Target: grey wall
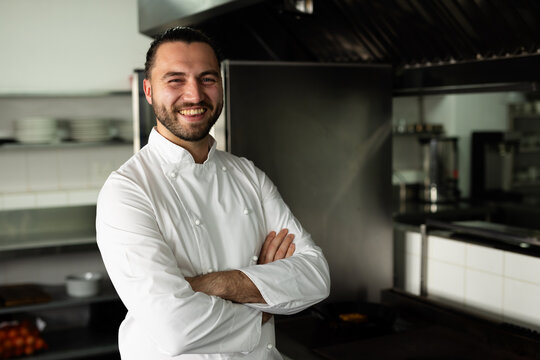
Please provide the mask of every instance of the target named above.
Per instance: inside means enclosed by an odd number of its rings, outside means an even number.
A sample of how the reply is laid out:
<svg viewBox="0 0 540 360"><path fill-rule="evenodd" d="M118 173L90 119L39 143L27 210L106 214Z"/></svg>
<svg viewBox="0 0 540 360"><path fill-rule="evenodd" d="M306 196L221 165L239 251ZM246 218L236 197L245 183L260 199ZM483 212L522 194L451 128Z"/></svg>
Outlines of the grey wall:
<svg viewBox="0 0 540 360"><path fill-rule="evenodd" d="M231 149L232 153L249 158L269 175L296 216L323 250L329 263L332 280L330 300L378 300L380 289L392 287L391 161L391 70L386 67L290 64L246 64L232 62L228 66L226 87L227 99L227 112Z"/></svg>

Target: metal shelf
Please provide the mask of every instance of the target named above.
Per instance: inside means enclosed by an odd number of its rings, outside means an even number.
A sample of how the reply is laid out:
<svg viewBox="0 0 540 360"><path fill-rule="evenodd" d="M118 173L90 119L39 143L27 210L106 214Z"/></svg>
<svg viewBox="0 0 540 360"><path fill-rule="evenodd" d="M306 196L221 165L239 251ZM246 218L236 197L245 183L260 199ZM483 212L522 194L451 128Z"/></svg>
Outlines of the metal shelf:
<svg viewBox="0 0 540 360"><path fill-rule="evenodd" d="M528 147L526 148L520 148L518 152L516 153L517 155L522 154L536 153L540 152L540 147Z"/></svg>
<svg viewBox="0 0 540 360"><path fill-rule="evenodd" d="M99 294L95 296L78 298L69 296L66 292L64 285L41 286L42 288L47 294L51 296L51 301L33 304L17 306L0 307L0 315L41 311L92 304L96 303L119 300L118 296L112 285L108 281L103 284Z"/></svg>
<svg viewBox="0 0 540 360"><path fill-rule="evenodd" d="M48 93L42 92L38 93L34 92L34 93L29 92L25 93L0 93L0 98L66 98L91 97L89 98L98 97L123 96L131 96L131 90L119 90L115 91L86 91L64 92L52 92Z"/></svg>
<svg viewBox="0 0 540 360"><path fill-rule="evenodd" d="M537 187L540 186L540 180L531 180L527 181L517 181L513 183L512 182L512 187L519 188L533 187Z"/></svg>
<svg viewBox="0 0 540 360"><path fill-rule="evenodd" d="M0 257L3 253L10 252L45 250L53 250L58 248L58 247L90 245L94 247L96 243L95 234L67 234L50 234L45 236L40 234L25 236L6 236L0 239Z"/></svg>
<svg viewBox="0 0 540 360"><path fill-rule="evenodd" d="M132 142L120 140L110 140L112 141L94 142L85 142L65 141L52 143L38 144L27 144L15 142L8 142L0 145L0 151L9 150L52 150L70 148L98 147L107 146L132 146Z"/></svg>

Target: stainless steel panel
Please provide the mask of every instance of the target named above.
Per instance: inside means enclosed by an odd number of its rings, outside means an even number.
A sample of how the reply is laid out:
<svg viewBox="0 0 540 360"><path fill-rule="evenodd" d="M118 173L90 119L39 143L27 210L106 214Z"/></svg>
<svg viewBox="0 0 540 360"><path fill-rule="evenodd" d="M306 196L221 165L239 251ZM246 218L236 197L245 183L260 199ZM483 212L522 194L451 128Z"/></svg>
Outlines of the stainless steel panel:
<svg viewBox="0 0 540 360"><path fill-rule="evenodd" d="M143 69L137 69L133 71L132 90L132 99L134 131L134 152L136 152L147 144L149 135L152 129L156 124L156 118L153 109L146 99L143 88L143 82L145 77Z"/></svg>
<svg viewBox="0 0 540 360"><path fill-rule="evenodd" d="M229 150L236 155L247 157L269 175L294 213L324 252L329 262L332 279L331 300L377 300L381 289L392 287L391 152L391 68L385 66L339 65L244 62L225 62L226 115L228 128Z"/></svg>

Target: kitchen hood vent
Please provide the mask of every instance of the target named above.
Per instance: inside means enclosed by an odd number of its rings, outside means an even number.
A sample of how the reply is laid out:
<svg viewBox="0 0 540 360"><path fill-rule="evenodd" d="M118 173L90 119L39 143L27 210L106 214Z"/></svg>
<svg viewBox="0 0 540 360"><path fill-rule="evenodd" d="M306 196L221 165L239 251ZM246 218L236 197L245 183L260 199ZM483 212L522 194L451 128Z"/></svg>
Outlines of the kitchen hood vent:
<svg viewBox="0 0 540 360"><path fill-rule="evenodd" d="M151 36L154 36L172 26L188 26L209 20L221 15L249 5L263 1L261 0L207 0L203 1L199 0L138 0L139 29L141 33Z"/></svg>
<svg viewBox="0 0 540 360"><path fill-rule="evenodd" d="M140 32L153 36L159 31L173 25L192 25L203 27L220 41L228 51L227 57L240 60L302 60L324 62L354 62L387 63L404 67L422 65L452 64L463 61L494 59L530 55L540 53L540 1L536 0L314 0L307 1L283 0L213 0L209 1L189 0L139 0ZM238 47L252 46L252 56L247 56L245 50ZM295 5L297 9L304 7L311 11L290 11Z"/></svg>
<svg viewBox="0 0 540 360"><path fill-rule="evenodd" d="M540 81L540 0L312 0L308 1L284 0L213 0L209 1L187 0L139 0L140 32L153 36L159 31L174 25L188 25L200 28L212 36L221 47L225 57L233 60L292 61L342 63L383 63L393 65L396 73L414 77L412 83L406 79L399 87L424 86L426 77L424 69L431 69L428 75L431 86L441 86L481 81L484 76L489 82L526 81ZM460 72L445 70L463 64L469 80L462 81ZM488 64L478 76L476 64ZM439 73L449 74L446 79L439 81ZM417 76L417 69L421 69L421 74Z"/></svg>

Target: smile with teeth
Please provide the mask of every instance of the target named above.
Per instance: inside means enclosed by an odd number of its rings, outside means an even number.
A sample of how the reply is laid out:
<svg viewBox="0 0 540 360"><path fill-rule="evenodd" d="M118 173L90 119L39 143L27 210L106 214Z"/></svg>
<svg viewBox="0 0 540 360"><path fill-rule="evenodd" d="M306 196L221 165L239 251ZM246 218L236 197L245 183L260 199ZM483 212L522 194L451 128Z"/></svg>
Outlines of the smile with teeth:
<svg viewBox="0 0 540 360"><path fill-rule="evenodd" d="M184 109L180 110L180 114L182 115L189 116L199 115L205 112L207 110L204 108L198 108L194 109Z"/></svg>

